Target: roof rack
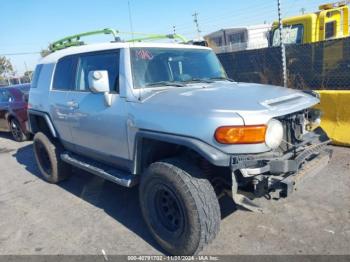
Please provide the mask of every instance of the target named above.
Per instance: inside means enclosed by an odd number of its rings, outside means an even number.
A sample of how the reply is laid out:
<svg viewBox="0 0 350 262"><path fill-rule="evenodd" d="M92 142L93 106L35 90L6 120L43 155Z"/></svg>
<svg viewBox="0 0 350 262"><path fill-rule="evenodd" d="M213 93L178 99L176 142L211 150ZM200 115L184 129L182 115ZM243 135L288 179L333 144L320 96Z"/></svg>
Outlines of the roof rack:
<svg viewBox="0 0 350 262"><path fill-rule="evenodd" d="M85 43L81 41L80 40L81 37L92 36L90 35L107 34L112 34L114 38L115 41L120 41L120 39L118 36L118 31L113 29L107 28L106 29L93 31L83 33L70 36L64 38L54 42L55 43L50 44L49 49L52 52L63 49L68 47L75 46L84 45Z"/></svg>
<svg viewBox="0 0 350 262"><path fill-rule="evenodd" d="M106 28L106 29L87 32L66 37L54 42L49 45L49 51L53 52L73 46L80 46L86 44L82 41L80 41L80 38L83 37L101 34L112 34L114 38L114 41L119 42L121 41L119 35L120 34L129 34L133 36L136 35L144 35L141 37L128 39L124 42L139 42L147 40L171 39L178 39L184 43L186 43L189 41L181 35L177 34L149 34L134 32L122 32L110 28Z"/></svg>
<svg viewBox="0 0 350 262"><path fill-rule="evenodd" d="M125 41L128 42L140 42L146 40L151 40L168 39L178 39L184 43L187 43L188 41L184 36L177 34L144 34L146 36L138 38L133 38ZM143 33L136 33L138 34L142 34ZM130 33L133 34L135 33Z"/></svg>

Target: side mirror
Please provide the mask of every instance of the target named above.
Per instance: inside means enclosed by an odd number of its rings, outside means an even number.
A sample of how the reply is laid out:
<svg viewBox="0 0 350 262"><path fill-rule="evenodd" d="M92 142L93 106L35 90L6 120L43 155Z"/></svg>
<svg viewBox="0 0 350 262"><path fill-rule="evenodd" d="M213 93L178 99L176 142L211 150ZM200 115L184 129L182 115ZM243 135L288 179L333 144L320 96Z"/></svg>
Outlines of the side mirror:
<svg viewBox="0 0 350 262"><path fill-rule="evenodd" d="M107 93L110 91L109 86L109 82L108 71L104 70L98 70L94 71L90 71L88 75L88 81L90 90L94 93Z"/></svg>

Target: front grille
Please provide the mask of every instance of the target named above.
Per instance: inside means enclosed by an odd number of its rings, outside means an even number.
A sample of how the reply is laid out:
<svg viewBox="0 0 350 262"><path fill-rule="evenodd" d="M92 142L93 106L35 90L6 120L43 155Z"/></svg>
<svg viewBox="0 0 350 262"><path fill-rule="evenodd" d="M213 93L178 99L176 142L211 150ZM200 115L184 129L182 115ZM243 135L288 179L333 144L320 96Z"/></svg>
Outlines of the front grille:
<svg viewBox="0 0 350 262"><path fill-rule="evenodd" d="M293 147L293 145L300 143L303 139L305 120L307 114L307 110L303 110L298 112L280 117L276 118L283 124L284 132L283 140L279 148L279 151L283 152L290 151Z"/></svg>

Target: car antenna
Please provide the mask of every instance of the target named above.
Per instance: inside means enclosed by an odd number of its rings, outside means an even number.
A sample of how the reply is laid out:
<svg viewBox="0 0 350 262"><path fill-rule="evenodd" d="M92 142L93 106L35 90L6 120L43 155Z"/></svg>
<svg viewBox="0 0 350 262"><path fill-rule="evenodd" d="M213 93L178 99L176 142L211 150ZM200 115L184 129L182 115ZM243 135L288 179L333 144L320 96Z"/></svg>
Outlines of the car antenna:
<svg viewBox="0 0 350 262"><path fill-rule="evenodd" d="M129 19L129 23L132 39L132 44L134 44L134 32L133 27L132 16L131 9L130 0L128 0L128 9ZM138 100L141 101L142 95L142 87L140 87L139 91Z"/></svg>
<svg viewBox="0 0 350 262"><path fill-rule="evenodd" d="M134 39L134 35L133 26L132 17L131 10L130 1L128 0L128 6L129 22L130 30L132 35L132 39Z"/></svg>

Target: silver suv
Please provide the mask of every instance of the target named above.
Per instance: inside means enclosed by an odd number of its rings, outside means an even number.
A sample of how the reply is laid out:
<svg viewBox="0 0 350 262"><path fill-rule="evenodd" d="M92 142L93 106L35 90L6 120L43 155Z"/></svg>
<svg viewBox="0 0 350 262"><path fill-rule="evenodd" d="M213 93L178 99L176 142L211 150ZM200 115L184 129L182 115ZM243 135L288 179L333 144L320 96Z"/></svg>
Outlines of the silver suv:
<svg viewBox="0 0 350 262"><path fill-rule="evenodd" d="M139 186L140 204L143 216L154 238L170 254L196 254L218 234L221 217L218 199L228 194L237 205L260 213L262 209L255 201L262 196L285 197L295 189L301 177L309 177L327 164L331 153L327 146L329 140L320 127L320 111L311 108L320 101L315 94L274 86L233 82L227 78L223 68L212 50L206 47L172 43L113 42L70 47L56 51L41 60L36 68L29 100L29 118L31 131L34 135L34 150L37 163L44 179L51 183L56 183L70 176L70 167L74 166L126 187Z"/></svg>

